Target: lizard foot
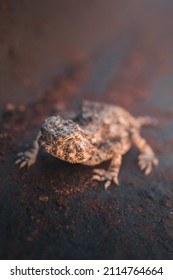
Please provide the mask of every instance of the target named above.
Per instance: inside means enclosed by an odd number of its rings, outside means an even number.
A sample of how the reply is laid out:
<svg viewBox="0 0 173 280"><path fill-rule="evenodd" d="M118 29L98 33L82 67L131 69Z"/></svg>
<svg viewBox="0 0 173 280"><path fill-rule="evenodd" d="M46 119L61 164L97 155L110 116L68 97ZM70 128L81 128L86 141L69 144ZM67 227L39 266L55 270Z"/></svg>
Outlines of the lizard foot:
<svg viewBox="0 0 173 280"><path fill-rule="evenodd" d="M152 167L158 165L158 160L155 156L154 154L140 154L138 157L138 164L140 168L141 171L144 171L144 173L146 176L150 174L152 170Z"/></svg>
<svg viewBox="0 0 173 280"><path fill-rule="evenodd" d="M110 186L112 181L115 185L119 185L118 178L117 174L113 171L111 170L110 172L109 170L107 171L103 169L94 169L93 171L94 175L93 175L92 179L98 181L105 181L104 186L105 190Z"/></svg>
<svg viewBox="0 0 173 280"><path fill-rule="evenodd" d="M34 149L30 149L30 150L23 152L17 154L17 160L15 161L15 165L18 165L20 169L24 167L29 167L35 163L37 156L37 151Z"/></svg>

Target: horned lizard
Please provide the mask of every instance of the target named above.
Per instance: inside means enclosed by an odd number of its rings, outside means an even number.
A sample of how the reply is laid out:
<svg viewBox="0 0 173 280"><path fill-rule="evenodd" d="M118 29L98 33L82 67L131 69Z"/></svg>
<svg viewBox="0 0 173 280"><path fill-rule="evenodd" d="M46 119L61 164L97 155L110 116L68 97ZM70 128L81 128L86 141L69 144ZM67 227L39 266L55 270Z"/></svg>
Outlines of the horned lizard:
<svg viewBox="0 0 173 280"><path fill-rule="evenodd" d="M97 165L107 160L111 160L108 170L98 168L93 170L94 174L92 180L104 181L105 190L109 187L112 181L115 185L119 185L118 176L122 162L122 158L125 153L127 153L133 144L137 147L140 153L138 157L138 164L141 170L147 175L151 172L153 165L157 165L158 161L151 147L140 134L140 130L143 125L156 125L156 120L147 116L134 118L128 111L118 106L117 106L89 101L84 101L79 111L76 115L73 120L65 119L59 115L50 117L45 120L31 150L20 153L16 163L21 168L25 166L30 166L35 163L38 153L39 147L48 153L62 160L72 163L79 163L84 165L93 166Z"/></svg>

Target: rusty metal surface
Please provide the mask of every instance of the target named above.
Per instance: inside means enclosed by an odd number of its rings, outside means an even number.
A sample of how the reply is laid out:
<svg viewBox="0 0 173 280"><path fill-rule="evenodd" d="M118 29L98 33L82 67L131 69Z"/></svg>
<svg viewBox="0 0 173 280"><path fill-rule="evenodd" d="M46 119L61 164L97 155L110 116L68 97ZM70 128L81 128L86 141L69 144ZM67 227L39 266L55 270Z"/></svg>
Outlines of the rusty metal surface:
<svg viewBox="0 0 173 280"><path fill-rule="evenodd" d="M49 1L49 9L46 1L8 1L2 0L0 6L0 81L0 104L1 108L0 129L0 259L173 259L173 90L173 59L172 54L173 42L172 35L173 21L172 16L173 4L169 1L133 1L128 6L126 1L96 1L66 1ZM76 109L83 98L122 105L134 115L147 114L158 118L160 126L155 129L144 129L142 132L154 149L159 159L159 166L146 178L139 170L136 164L137 151L133 148L124 158L120 176L120 187L111 186L105 193L102 183L91 182L92 168L79 165L71 165L40 152L37 163L28 170L18 170L14 165L16 154L30 144L40 124L45 117L55 112L57 107L62 108Z"/></svg>

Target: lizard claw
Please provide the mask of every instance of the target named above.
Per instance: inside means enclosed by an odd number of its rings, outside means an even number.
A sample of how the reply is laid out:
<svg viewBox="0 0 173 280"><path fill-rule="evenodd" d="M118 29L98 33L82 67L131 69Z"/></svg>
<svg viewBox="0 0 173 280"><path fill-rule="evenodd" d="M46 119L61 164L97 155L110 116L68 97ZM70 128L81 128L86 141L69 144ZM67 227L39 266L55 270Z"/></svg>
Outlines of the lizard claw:
<svg viewBox="0 0 173 280"><path fill-rule="evenodd" d="M111 171L107 171L103 169L94 169L93 171L94 175L93 175L92 179L98 181L105 181L104 185L105 191L111 184L112 181L115 185L119 185L118 178L117 179L117 174L115 172Z"/></svg>
<svg viewBox="0 0 173 280"><path fill-rule="evenodd" d="M152 170L153 165L156 165L154 166L158 165L158 159L154 156L156 155L150 154L152 155L144 154L140 154L138 157L138 164L141 170L145 172L144 173L146 176L150 174Z"/></svg>
<svg viewBox="0 0 173 280"><path fill-rule="evenodd" d="M110 180L106 180L104 184L104 185L105 190L107 190L107 188L111 185L111 181Z"/></svg>
<svg viewBox="0 0 173 280"><path fill-rule="evenodd" d="M35 163L37 155L36 151L33 149L31 149L31 150L23 152L18 153L17 156L17 160L15 161L15 165L18 165L20 169L21 169L25 167L29 167Z"/></svg>

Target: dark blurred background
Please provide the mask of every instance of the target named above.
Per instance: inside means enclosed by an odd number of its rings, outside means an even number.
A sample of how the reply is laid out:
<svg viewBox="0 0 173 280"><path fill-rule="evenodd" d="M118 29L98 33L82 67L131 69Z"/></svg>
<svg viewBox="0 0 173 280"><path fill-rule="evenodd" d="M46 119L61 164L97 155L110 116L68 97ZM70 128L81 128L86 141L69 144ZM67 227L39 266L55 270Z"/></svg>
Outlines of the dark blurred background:
<svg viewBox="0 0 173 280"><path fill-rule="evenodd" d="M153 95L155 91L162 100L164 94L169 95L169 101L173 103L172 94L173 40L172 32L173 28L173 1L165 0L146 1L134 0L128 2L123 0L119 1L111 0L94 0L90 1L80 0L69 1L65 0L36 1L28 0L19 1L1 0L0 7L0 85L1 107L8 102L13 103L29 102L34 99L38 99L53 79L80 61L90 67L84 91L107 95L107 100L111 99L112 94L118 95L122 94L126 97L135 93L141 97L147 94Z"/></svg>
<svg viewBox="0 0 173 280"><path fill-rule="evenodd" d="M0 110L2 111L0 129L0 258L11 259L59 258L66 259L173 259L173 93L173 2L169 0L133 0L129 1L103 0L14 0L0 0ZM91 182L92 168L64 163L41 152L36 164L28 170L18 170L14 165L17 152L25 150L31 143L43 119L58 109L70 108L75 109L83 98L122 105L134 115L147 114L159 119L159 127L154 130L146 129L142 133L154 149L159 159L159 166L148 178L140 173L136 164L137 151L133 149L125 156L120 176L120 187L111 186L106 193L102 184Z"/></svg>

